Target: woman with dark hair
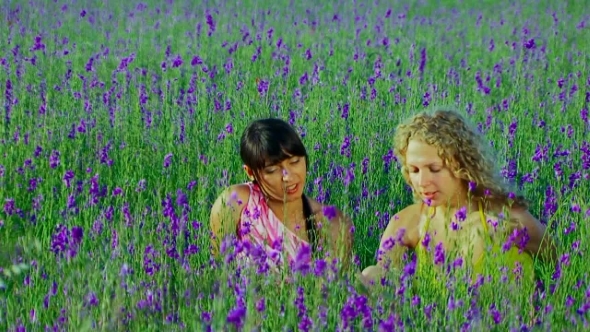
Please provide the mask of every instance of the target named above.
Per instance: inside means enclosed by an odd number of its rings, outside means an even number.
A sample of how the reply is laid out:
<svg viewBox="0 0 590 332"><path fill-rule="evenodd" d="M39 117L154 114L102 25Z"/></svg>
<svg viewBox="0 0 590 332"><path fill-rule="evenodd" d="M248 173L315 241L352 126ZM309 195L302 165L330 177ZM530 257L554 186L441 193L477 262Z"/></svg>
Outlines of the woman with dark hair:
<svg viewBox="0 0 590 332"><path fill-rule="evenodd" d="M321 248L329 251L332 258L337 257L344 267L349 267L352 249L351 220L338 209L325 206L304 194L304 190L309 160L307 152L298 134L289 124L279 119L268 118L254 121L245 130L241 138L240 153L249 182L230 186L223 191L216 200L211 210L210 221L212 232L212 245L214 255L218 255L223 238L229 235L236 235L239 241L246 242L253 248L264 248L272 266L276 267L289 262L295 262L298 254L306 249L316 252ZM240 258L248 259L247 254L243 254Z"/></svg>

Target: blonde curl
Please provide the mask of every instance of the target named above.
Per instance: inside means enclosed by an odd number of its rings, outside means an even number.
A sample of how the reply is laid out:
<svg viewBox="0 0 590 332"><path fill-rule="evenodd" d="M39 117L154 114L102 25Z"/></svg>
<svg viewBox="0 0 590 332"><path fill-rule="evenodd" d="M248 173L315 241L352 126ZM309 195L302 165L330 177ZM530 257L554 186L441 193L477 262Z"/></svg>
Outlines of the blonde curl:
<svg viewBox="0 0 590 332"><path fill-rule="evenodd" d="M415 114L396 127L394 138L394 152L401 164L402 175L407 184L411 186L410 179L405 157L409 141L413 139L417 139L436 148L445 165L458 178L462 179L467 190L470 182L476 186L470 193L472 197L478 198L497 206L508 206L528 208L528 201L521 195L517 194L501 175L489 149L484 143L483 137L456 111L449 109L435 109ZM418 202L422 200L414 190L414 199Z"/></svg>

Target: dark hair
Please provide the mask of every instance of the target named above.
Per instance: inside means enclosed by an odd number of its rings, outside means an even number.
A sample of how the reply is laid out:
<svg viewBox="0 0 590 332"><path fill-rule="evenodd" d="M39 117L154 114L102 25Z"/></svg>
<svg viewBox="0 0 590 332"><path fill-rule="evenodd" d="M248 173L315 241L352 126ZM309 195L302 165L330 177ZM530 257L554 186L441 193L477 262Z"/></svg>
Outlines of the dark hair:
<svg viewBox="0 0 590 332"><path fill-rule="evenodd" d="M306 167L309 168L309 158L305 147L299 135L291 125L281 119L273 118L257 119L250 123L244 131L241 137L240 146L240 155L244 164L253 170L255 180L258 176L260 171L265 168L268 164L275 164L293 156L305 157ZM302 196L303 204L303 212L306 223L306 229L314 253L317 249L315 224L312 220L313 215L310 203L304 193Z"/></svg>
<svg viewBox="0 0 590 332"><path fill-rule="evenodd" d="M256 173L266 167L266 163L275 164L280 162L292 156L296 156L305 157L307 168L308 166L308 155L305 147L298 134L291 125L281 119L271 118L254 120L245 130L242 135L240 145L240 154L242 161Z"/></svg>

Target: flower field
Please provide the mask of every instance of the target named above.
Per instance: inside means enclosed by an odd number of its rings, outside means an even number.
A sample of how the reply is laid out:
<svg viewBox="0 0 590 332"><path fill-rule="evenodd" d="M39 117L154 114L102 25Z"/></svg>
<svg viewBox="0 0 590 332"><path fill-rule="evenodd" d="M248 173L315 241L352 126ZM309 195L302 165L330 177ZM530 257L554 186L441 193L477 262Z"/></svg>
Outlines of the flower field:
<svg viewBox="0 0 590 332"><path fill-rule="evenodd" d="M590 10L582 4L526 0L515 3L505 1L417 2L411 6L384 1L120 1L33 1L0 4L0 88L3 105L0 116L0 330L5 331L497 331L589 330L590 326L589 242L590 228ZM407 282L413 279L412 267L370 293L356 282L353 274L374 263L380 237L391 216L411 202L411 195L402 178L391 144L395 126L413 111L447 105L467 114L496 152L503 173L531 202L530 212L543 222L558 246L558 265L535 264L538 279L531 316L525 309L529 298L504 283L480 280L473 287L457 276L446 281L451 296L414 292ZM209 211L216 197L228 185L247 181L239 155L239 136L249 122L260 117L278 117L289 121L300 133L311 157L305 193L348 214L354 222L354 268L344 272L330 257L296 269L289 283L281 276L235 267L234 257L241 245L225 243L223 259L212 259L209 249Z"/></svg>

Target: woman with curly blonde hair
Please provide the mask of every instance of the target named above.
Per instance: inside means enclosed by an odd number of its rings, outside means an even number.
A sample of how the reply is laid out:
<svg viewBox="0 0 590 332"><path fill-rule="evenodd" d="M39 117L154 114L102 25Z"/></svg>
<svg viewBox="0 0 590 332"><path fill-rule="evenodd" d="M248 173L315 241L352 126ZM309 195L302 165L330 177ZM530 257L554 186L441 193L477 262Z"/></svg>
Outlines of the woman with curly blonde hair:
<svg viewBox="0 0 590 332"><path fill-rule="evenodd" d="M501 261L507 264L511 279L534 281L533 257L555 261L555 249L545 234L545 227L529 213L526 199L512 191L509 185L501 178L494 159L489 153L480 134L456 111L440 109L416 114L395 128L394 151L400 163L403 177L412 190L415 202L397 213L391 219L381 239L376 265L365 268L361 274L366 284L380 277L390 270L402 270L404 253L409 249L417 254L416 269L419 281L421 272L429 267L434 267L433 272L451 261L452 251L459 255L472 272L484 274L497 266Z"/></svg>

